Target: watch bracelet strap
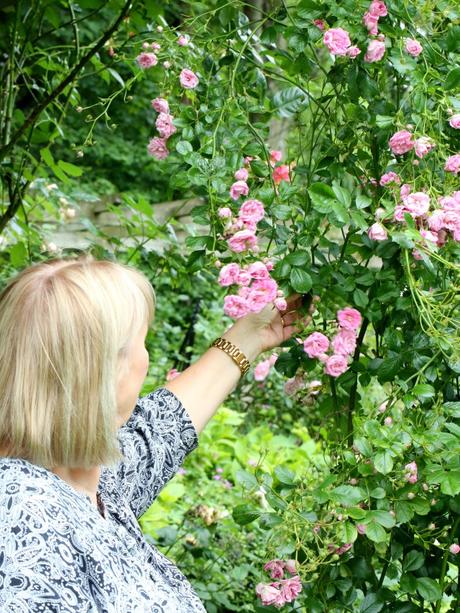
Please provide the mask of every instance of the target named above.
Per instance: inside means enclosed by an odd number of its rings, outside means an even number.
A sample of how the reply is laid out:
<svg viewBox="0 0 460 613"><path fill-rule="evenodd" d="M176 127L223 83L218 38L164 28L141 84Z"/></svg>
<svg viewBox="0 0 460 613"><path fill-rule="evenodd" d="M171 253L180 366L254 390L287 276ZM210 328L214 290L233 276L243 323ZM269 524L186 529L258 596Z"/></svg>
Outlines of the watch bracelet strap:
<svg viewBox="0 0 460 613"><path fill-rule="evenodd" d="M217 337L213 342L210 347L216 347L221 349L231 357L240 369L243 377L249 369L250 365L249 361L239 348L228 340L221 337Z"/></svg>

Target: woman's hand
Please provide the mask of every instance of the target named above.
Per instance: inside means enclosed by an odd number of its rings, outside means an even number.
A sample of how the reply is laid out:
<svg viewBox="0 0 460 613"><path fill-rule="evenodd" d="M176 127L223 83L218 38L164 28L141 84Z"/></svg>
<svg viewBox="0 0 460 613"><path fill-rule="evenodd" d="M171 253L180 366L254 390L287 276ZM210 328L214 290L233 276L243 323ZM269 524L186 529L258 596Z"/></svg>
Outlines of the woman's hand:
<svg viewBox="0 0 460 613"><path fill-rule="evenodd" d="M292 336L302 331L307 326L311 319L310 315L314 310L318 297L314 298L308 312L302 305L302 295L294 294L286 299L287 307L285 311L278 311L273 303L266 305L260 313L251 313L239 319L223 336L238 346L251 362L260 353L278 346Z"/></svg>

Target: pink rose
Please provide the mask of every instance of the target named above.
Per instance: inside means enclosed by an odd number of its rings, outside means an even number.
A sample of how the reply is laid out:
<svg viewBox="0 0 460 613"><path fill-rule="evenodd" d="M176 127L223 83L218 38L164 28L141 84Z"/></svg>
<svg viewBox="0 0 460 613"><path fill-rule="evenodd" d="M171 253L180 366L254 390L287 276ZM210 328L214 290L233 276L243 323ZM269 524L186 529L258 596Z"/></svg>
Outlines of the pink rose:
<svg viewBox="0 0 460 613"><path fill-rule="evenodd" d="M452 543L454 544L450 545L449 550L453 555L457 555L460 551L460 546L456 543Z"/></svg>
<svg viewBox="0 0 460 613"><path fill-rule="evenodd" d="M282 151L278 150L271 150L269 154L270 154L270 161L274 164L281 161L282 157Z"/></svg>
<svg viewBox="0 0 460 613"><path fill-rule="evenodd" d="M267 359L263 361L259 362L256 366L254 370L254 379L257 381L261 381L265 380L269 373L271 365ZM283 577L283 573L281 570L281 575L276 575L272 573L272 578L277 578L278 576Z"/></svg>
<svg viewBox="0 0 460 613"><path fill-rule="evenodd" d="M257 243L257 238L252 230L242 230L237 232L228 240L227 244L231 250L238 253L247 250L253 250Z"/></svg>
<svg viewBox="0 0 460 613"><path fill-rule="evenodd" d="M353 331L358 329L361 325L362 319L361 315L359 311L353 308L349 307L345 307L337 312L337 317L340 327L344 329Z"/></svg>
<svg viewBox="0 0 460 613"><path fill-rule="evenodd" d="M152 42L151 44L151 48L155 51L159 51L161 49L161 45L160 44L156 42Z"/></svg>
<svg viewBox="0 0 460 613"><path fill-rule="evenodd" d="M232 214L232 212L230 208L226 207L222 207L218 209L218 216L221 218L231 218Z"/></svg>
<svg viewBox="0 0 460 613"><path fill-rule="evenodd" d="M180 375L180 371L174 368L173 368L169 370L166 376L166 381L170 381L174 379L178 376Z"/></svg>
<svg viewBox="0 0 460 613"><path fill-rule="evenodd" d="M363 22L365 26L369 32L372 36L376 36L378 32L378 24L379 16L370 12L366 12L363 17Z"/></svg>
<svg viewBox="0 0 460 613"><path fill-rule="evenodd" d="M167 148L165 139L157 137L153 137L149 142L147 148L149 154L159 160L166 158L169 154L169 150Z"/></svg>
<svg viewBox="0 0 460 613"><path fill-rule="evenodd" d="M277 298L276 294L278 287L276 281L270 278L259 280L254 280L250 288L241 288L250 290L247 296L247 301L248 307L251 312L260 312L266 304L273 302Z"/></svg>
<svg viewBox="0 0 460 613"><path fill-rule="evenodd" d="M181 86L187 89L194 89L198 85L199 81L198 77L195 73L188 69L183 69L180 74L179 78Z"/></svg>
<svg viewBox="0 0 460 613"><path fill-rule="evenodd" d="M270 277L267 267L265 263L258 261L260 262L255 262L251 263L248 267L248 271L251 275L253 279L259 279L257 280L265 279Z"/></svg>
<svg viewBox="0 0 460 613"><path fill-rule="evenodd" d="M284 563L282 560L274 559L265 564L263 568L266 572L269 572L272 579L284 578Z"/></svg>
<svg viewBox="0 0 460 613"><path fill-rule="evenodd" d="M346 54L347 48L351 46L351 43L348 32L341 28L331 28L324 34L323 41L324 43L332 54L342 56Z"/></svg>
<svg viewBox="0 0 460 613"><path fill-rule="evenodd" d="M376 62L382 59L384 55L385 51L385 43L381 41L376 40L372 40L369 44L366 53L364 57L364 61L371 63Z"/></svg>
<svg viewBox="0 0 460 613"><path fill-rule="evenodd" d="M279 297L274 300L275 307L280 311L285 311L287 308L287 303L285 299L286 298Z"/></svg>
<svg viewBox="0 0 460 613"><path fill-rule="evenodd" d="M456 129L460 129L460 114L455 114L451 116L449 120L449 123L451 127Z"/></svg>
<svg viewBox="0 0 460 613"><path fill-rule="evenodd" d="M153 53L143 52L137 56L136 60L140 68L147 69L157 64L158 60L157 56Z"/></svg>
<svg viewBox="0 0 460 613"><path fill-rule="evenodd" d="M239 181L246 181L248 178L249 174L246 168L241 168L237 170L234 175L235 179Z"/></svg>
<svg viewBox="0 0 460 613"><path fill-rule="evenodd" d="M231 263L224 266L220 269L218 282L222 286L228 286L233 284L237 284L240 272L240 266L236 263Z"/></svg>
<svg viewBox="0 0 460 613"><path fill-rule="evenodd" d="M459 199L454 195L460 193L458 192L453 192L455 193L451 196L440 197L439 202L441 206L444 210L460 210L460 203Z"/></svg>
<svg viewBox="0 0 460 613"><path fill-rule="evenodd" d="M157 129L159 133L162 138L167 139L177 131L176 127L173 124L173 116L166 113L160 112L156 120L155 124Z"/></svg>
<svg viewBox="0 0 460 613"><path fill-rule="evenodd" d="M343 355L345 356L353 354L356 347L356 336L355 332L350 330L342 329L335 336L332 341L333 350L335 354Z"/></svg>
<svg viewBox="0 0 460 613"><path fill-rule="evenodd" d="M404 208L410 213L412 217L419 217L424 215L428 212L430 205L430 199L427 193L421 192L414 192L403 198Z"/></svg>
<svg viewBox="0 0 460 613"><path fill-rule="evenodd" d="M325 364L325 373L333 377L337 377L344 373L348 369L348 365L347 361L345 357L341 355L333 355L328 358Z"/></svg>
<svg viewBox="0 0 460 613"><path fill-rule="evenodd" d="M304 350L310 358L316 358L324 353L328 350L329 346L329 339L323 334L319 332L314 332L308 336L305 340L303 344Z"/></svg>
<svg viewBox="0 0 460 613"><path fill-rule="evenodd" d="M273 175L272 173L274 183L277 185L282 181L290 182L290 176L289 174L290 170L288 165L281 165L273 169Z"/></svg>
<svg viewBox="0 0 460 613"><path fill-rule="evenodd" d="M186 36L182 35L180 35L177 41L177 44L180 46L187 46L189 41L188 40Z"/></svg>
<svg viewBox="0 0 460 613"><path fill-rule="evenodd" d="M400 189L400 197L403 198L411 193L411 186L408 184L403 184Z"/></svg>
<svg viewBox="0 0 460 613"><path fill-rule="evenodd" d="M406 51L411 55L415 57L416 57L422 52L423 48L422 46L417 40L413 39L406 39L405 46Z"/></svg>
<svg viewBox="0 0 460 613"><path fill-rule="evenodd" d="M405 465L405 475L404 477L406 481L412 484L416 483L418 478L418 469L417 465L415 461L412 462Z"/></svg>
<svg viewBox="0 0 460 613"><path fill-rule="evenodd" d="M388 234L384 226L379 223L374 223L368 230L368 235L370 239L377 241L382 241L387 239L388 238Z"/></svg>
<svg viewBox="0 0 460 613"><path fill-rule="evenodd" d="M460 227L460 212L453 210L446 210L443 216L444 228L449 230L454 231Z"/></svg>
<svg viewBox="0 0 460 613"><path fill-rule="evenodd" d="M313 24L321 30L324 31L325 27L325 23L324 20L320 19L315 19L314 21L313 19Z"/></svg>
<svg viewBox="0 0 460 613"><path fill-rule="evenodd" d="M454 174L458 174L460 170L460 154L456 154L447 158L444 168L444 170L445 170Z"/></svg>
<svg viewBox="0 0 460 613"><path fill-rule="evenodd" d="M371 13L380 17L385 17L388 13L387 7L386 6L384 2L380 0L373 0L370 6L369 10Z"/></svg>
<svg viewBox="0 0 460 613"><path fill-rule="evenodd" d="M352 59L356 57L361 53L361 50L356 46L352 46L348 48L346 52L346 56L351 57Z"/></svg>
<svg viewBox="0 0 460 613"><path fill-rule="evenodd" d="M390 417L386 417L384 420L384 425L387 426L391 426L393 423L393 419Z"/></svg>
<svg viewBox="0 0 460 613"><path fill-rule="evenodd" d="M254 199L249 199L244 202L241 207L239 213L239 217L243 222L250 221L256 223L263 219L265 212L263 204L259 201Z"/></svg>
<svg viewBox="0 0 460 613"><path fill-rule="evenodd" d="M299 576L295 576L281 581L281 594L284 598L285 602L292 602L298 596L302 589L302 585Z"/></svg>
<svg viewBox="0 0 460 613"><path fill-rule="evenodd" d="M389 143L390 148L394 154L399 155L403 154L409 151L414 148L414 143L412 139L412 134L406 130L402 130L397 132L390 138Z"/></svg>
<svg viewBox="0 0 460 613"><path fill-rule="evenodd" d="M430 138L426 137L422 137L414 140L414 149L417 157L422 158L432 149L435 147L435 143Z"/></svg>
<svg viewBox="0 0 460 613"><path fill-rule="evenodd" d="M444 211L437 208L427 219L428 225L431 231L436 232L440 231L444 226Z"/></svg>
<svg viewBox="0 0 460 613"><path fill-rule="evenodd" d="M392 171L389 172L384 174L380 179L379 184L382 186L392 183L400 184L401 183L401 179L400 178L397 174Z"/></svg>
<svg viewBox="0 0 460 613"><path fill-rule="evenodd" d="M238 285L244 286L248 286L251 282L252 278L250 274L247 270L240 270L237 280Z"/></svg>
<svg viewBox="0 0 460 613"><path fill-rule="evenodd" d="M284 603L284 598L282 598L279 590L271 584L258 583L255 589L257 596L260 598L261 602L264 606L268 606L273 605L277 607Z"/></svg>
<svg viewBox="0 0 460 613"><path fill-rule="evenodd" d="M157 97L151 101L151 104L155 111L159 113L169 113L169 105L166 99L159 97Z"/></svg>
<svg viewBox="0 0 460 613"><path fill-rule="evenodd" d="M237 200L241 195L245 195L244 196L248 195L249 189L248 184L244 181L240 180L233 183L230 189L230 196L233 200Z"/></svg>
<svg viewBox="0 0 460 613"><path fill-rule="evenodd" d="M224 297L224 313L230 317L237 319L246 315L249 311L245 299L239 296L235 295L229 295Z"/></svg>

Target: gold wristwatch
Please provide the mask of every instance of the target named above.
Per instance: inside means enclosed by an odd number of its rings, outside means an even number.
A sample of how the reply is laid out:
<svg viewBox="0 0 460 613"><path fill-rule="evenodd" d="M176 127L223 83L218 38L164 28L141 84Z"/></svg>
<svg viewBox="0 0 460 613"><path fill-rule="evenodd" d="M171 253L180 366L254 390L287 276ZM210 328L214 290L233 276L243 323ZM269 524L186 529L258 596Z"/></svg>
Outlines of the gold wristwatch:
<svg viewBox="0 0 460 613"><path fill-rule="evenodd" d="M226 353L233 359L240 369L242 376L246 374L249 369L250 365L249 361L246 357L240 350L238 347L226 339L220 337L215 339L211 345L223 350Z"/></svg>

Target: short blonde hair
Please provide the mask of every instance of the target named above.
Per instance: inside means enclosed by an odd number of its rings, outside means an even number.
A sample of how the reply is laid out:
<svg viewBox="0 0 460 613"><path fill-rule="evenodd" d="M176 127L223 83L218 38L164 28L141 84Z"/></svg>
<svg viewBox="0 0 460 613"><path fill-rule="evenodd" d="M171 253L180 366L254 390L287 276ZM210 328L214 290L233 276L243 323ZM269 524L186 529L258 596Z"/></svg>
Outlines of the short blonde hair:
<svg viewBox="0 0 460 613"><path fill-rule="evenodd" d="M152 286L144 275L129 266L87 257L49 260L29 267L17 275L0 294L0 447L11 457L19 457L48 468L60 466L88 468L97 465L114 463L121 458L117 438L117 407L116 394L118 381L123 375L126 354L132 340L145 324L150 325L154 317L155 295Z"/></svg>

